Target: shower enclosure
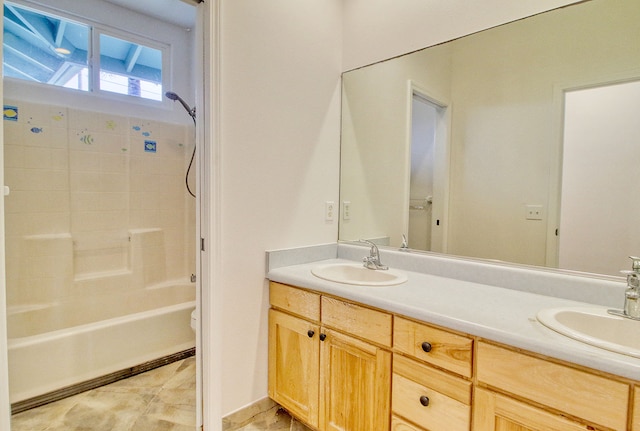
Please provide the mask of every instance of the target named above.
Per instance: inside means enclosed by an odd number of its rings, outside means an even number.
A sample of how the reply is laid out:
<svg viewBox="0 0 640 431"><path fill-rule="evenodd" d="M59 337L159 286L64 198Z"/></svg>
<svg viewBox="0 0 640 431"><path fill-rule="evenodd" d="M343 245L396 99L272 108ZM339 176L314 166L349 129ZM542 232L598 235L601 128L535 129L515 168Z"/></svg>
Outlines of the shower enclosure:
<svg viewBox="0 0 640 431"><path fill-rule="evenodd" d="M5 183L12 190L5 199L10 395L13 405L48 396L71 386L101 378L159 358L192 351L196 341L190 326L190 313L195 307L195 285L189 278L195 270L195 201L185 190L184 180L188 163L194 147L194 133L192 124L175 124L14 100L4 100Z"/></svg>

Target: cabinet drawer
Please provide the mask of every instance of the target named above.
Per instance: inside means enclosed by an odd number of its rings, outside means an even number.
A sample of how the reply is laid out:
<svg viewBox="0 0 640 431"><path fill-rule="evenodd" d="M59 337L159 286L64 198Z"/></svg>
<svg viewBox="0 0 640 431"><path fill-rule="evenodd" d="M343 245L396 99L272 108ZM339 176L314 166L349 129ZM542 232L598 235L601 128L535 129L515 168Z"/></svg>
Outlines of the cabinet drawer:
<svg viewBox="0 0 640 431"><path fill-rule="evenodd" d="M488 344L479 342L477 354L477 376L479 382L531 400L538 403L587 421L617 430L626 430L629 385L583 371Z"/></svg>
<svg viewBox="0 0 640 431"><path fill-rule="evenodd" d="M470 426L471 412L471 382L450 375L396 354L394 356L392 386L392 410L394 414L405 418L431 431L468 431Z"/></svg>
<svg viewBox="0 0 640 431"><path fill-rule="evenodd" d="M320 295L315 293L293 287L275 282L270 282L270 302L273 307L301 316L314 321L320 321Z"/></svg>
<svg viewBox="0 0 640 431"><path fill-rule="evenodd" d="M394 325L394 350L408 354L416 358L466 377L471 377L472 371L472 359L473 339L451 333L431 326L396 317ZM428 346L423 344L428 342Z"/></svg>
<svg viewBox="0 0 640 431"><path fill-rule="evenodd" d="M424 431L423 429L412 424L394 415L391 420L391 431Z"/></svg>
<svg viewBox="0 0 640 431"><path fill-rule="evenodd" d="M392 315L365 307L335 299L322 296L321 301L322 307L321 318L323 325L343 331L386 347L391 347L392 329Z"/></svg>

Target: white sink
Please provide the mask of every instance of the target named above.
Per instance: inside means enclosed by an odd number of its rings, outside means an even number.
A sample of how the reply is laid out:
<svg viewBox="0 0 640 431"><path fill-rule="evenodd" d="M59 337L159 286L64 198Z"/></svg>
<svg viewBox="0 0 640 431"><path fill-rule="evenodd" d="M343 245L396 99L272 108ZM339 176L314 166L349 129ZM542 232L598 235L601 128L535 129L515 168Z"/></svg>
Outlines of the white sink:
<svg viewBox="0 0 640 431"><path fill-rule="evenodd" d="M609 314L606 307L574 307L547 309L541 311L537 314L537 318L542 324L559 333L582 342L604 349L634 357L640 358L640 321L630 319Z"/></svg>
<svg viewBox="0 0 640 431"><path fill-rule="evenodd" d="M314 276L330 281L347 284L365 286L386 286L395 285L403 283L407 280L407 276L400 272L391 269L385 270L372 270L364 267L363 264L353 263L338 263L334 264L327 264L314 267L311 271Z"/></svg>

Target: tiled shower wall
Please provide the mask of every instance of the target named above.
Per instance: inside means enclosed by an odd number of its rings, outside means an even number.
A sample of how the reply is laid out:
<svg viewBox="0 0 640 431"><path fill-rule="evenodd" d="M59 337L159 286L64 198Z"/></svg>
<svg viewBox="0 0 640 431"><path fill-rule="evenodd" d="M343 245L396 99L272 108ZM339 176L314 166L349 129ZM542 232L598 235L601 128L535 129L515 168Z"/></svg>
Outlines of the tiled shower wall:
<svg viewBox="0 0 640 431"><path fill-rule="evenodd" d="M141 281L142 287L167 280L184 279L195 270L195 200L186 191L184 178L194 143L193 126L164 123L63 107L4 100L4 121L5 183L11 190L5 201L8 304L15 305L43 300L42 287L65 294L70 292L68 284L77 284L87 280L112 279L121 285L133 283L126 275L133 270L132 237L149 238L146 255L152 254ZM195 168L190 177L191 188L195 191Z"/></svg>

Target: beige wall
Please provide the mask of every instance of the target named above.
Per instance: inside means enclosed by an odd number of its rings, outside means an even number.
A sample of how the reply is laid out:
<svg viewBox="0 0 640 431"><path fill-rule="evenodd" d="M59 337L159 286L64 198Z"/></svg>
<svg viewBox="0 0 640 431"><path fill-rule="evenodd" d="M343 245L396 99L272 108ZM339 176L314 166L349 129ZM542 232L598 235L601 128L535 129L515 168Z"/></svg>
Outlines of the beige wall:
<svg viewBox="0 0 640 431"><path fill-rule="evenodd" d="M210 204L219 205L222 236L217 239L221 254L220 285L215 286L223 304L217 304L224 327L213 349L221 355L221 381L209 381L220 391L223 415L266 396L267 390L267 322L268 292L265 277L265 250L331 242L337 239L337 221L327 222L324 217L325 201L338 201L340 64L340 1L228 0L221 2L220 31L220 87L221 200Z"/></svg>
<svg viewBox="0 0 640 431"><path fill-rule="evenodd" d="M344 75L342 107L343 113L341 159L341 200L351 201L351 220L341 220L340 240L357 240L361 238L389 238L391 245L400 246L401 236L406 230L405 209L408 204L409 153L410 149L408 122L410 106L409 80L419 87L429 91L430 96L444 103L448 101L451 91L450 50L446 45L370 67L359 69Z"/></svg>
<svg viewBox="0 0 640 431"><path fill-rule="evenodd" d="M443 1L403 0L401 7L396 2L385 0L344 0L343 29L343 70L349 70L440 43L468 34L540 12L576 2L576 0L485 0L481 1L453 0Z"/></svg>

